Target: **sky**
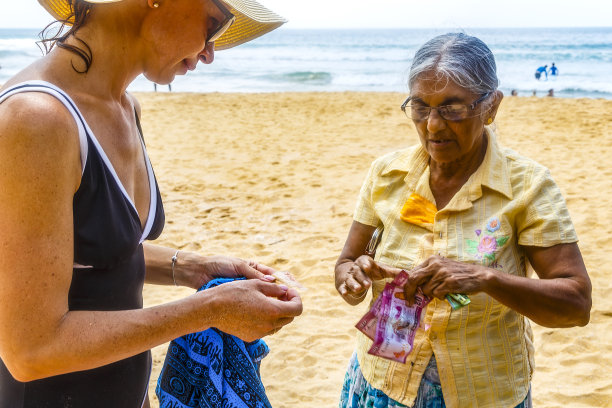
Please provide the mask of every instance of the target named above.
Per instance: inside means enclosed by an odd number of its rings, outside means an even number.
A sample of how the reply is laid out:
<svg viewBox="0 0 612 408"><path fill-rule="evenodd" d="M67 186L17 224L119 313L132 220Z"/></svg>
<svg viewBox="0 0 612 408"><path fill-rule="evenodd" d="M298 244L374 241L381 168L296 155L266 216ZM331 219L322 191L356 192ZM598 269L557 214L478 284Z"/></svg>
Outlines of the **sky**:
<svg viewBox="0 0 612 408"><path fill-rule="evenodd" d="M606 0L439 0L432 1L421 0L259 0L262 4L288 19L287 28L454 28L495 27L589 27L593 26L606 27L612 26L612 1ZM50 16L39 5L36 0L1 0L4 6L0 16L0 28L41 28L51 22Z"/></svg>

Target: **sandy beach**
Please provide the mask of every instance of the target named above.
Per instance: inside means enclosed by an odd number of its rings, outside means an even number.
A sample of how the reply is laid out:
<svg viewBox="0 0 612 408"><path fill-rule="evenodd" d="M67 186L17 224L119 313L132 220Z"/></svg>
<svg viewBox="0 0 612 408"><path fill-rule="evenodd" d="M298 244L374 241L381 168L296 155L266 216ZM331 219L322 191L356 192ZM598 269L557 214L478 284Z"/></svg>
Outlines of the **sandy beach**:
<svg viewBox="0 0 612 408"><path fill-rule="evenodd" d="M364 312L368 302L352 308L339 299L333 284L333 267L346 238L359 188L374 157L418 142L415 129L398 108L406 96L398 93L325 93L215 94L137 93L143 109L142 122L149 151L164 199L167 223L158 243L204 254L225 254L255 259L276 268L290 271L309 289L303 294L304 314L274 336L265 339L272 350L262 363L262 379L274 408L336 407L346 365L355 345L355 324ZM580 240L579 244L593 283L593 306L590 324L584 328L550 329L534 325L537 367L532 386L535 407L612 407L612 285L608 269L612 261L612 165L612 100L569 99L507 96L501 105L496 122L500 142L548 166L566 198ZM146 307L192 294L191 289L146 285L144 295ZM167 344L153 349L154 364L149 389L152 408L158 405L154 390L164 360Z"/></svg>

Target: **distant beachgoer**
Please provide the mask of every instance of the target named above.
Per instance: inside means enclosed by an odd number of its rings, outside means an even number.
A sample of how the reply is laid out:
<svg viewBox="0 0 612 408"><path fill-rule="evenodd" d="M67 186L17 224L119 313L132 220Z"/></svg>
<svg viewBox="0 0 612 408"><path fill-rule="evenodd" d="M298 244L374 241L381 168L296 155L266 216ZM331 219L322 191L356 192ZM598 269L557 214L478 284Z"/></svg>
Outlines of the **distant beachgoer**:
<svg viewBox="0 0 612 408"><path fill-rule="evenodd" d="M535 78L538 80L540 80L543 73L546 77L547 80L548 78L547 69L547 65L542 66L538 67L535 73Z"/></svg>
<svg viewBox="0 0 612 408"><path fill-rule="evenodd" d="M549 89L547 96L550 97L554 97L554 89L550 88L552 89Z"/></svg>
<svg viewBox="0 0 612 408"><path fill-rule="evenodd" d="M511 95L513 96L517 96L518 94L516 89L514 89L511 91Z"/></svg>
<svg viewBox="0 0 612 408"><path fill-rule="evenodd" d="M169 82L168 87L169 92L172 92L171 82L170 84ZM157 92L157 83L154 82L154 91Z"/></svg>
<svg viewBox="0 0 612 408"><path fill-rule="evenodd" d="M535 96L533 97L537 96L537 94L536 90L533 90L532 92L532 96Z"/></svg>
<svg viewBox="0 0 612 408"><path fill-rule="evenodd" d="M557 76L558 74L558 68L556 67L554 62L553 62L550 69L550 75L553 76Z"/></svg>

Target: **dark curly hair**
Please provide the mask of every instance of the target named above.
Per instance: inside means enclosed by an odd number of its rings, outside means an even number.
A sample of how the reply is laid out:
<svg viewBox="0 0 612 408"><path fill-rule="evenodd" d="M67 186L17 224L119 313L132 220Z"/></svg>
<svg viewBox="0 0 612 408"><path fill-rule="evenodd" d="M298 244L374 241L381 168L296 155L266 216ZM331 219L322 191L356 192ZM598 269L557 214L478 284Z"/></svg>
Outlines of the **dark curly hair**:
<svg viewBox="0 0 612 408"><path fill-rule="evenodd" d="M83 26L87 19L93 5L80 0L67 0L72 12L66 19L54 21L45 27L39 34L40 39L38 42L40 49L44 48L44 53L47 54L52 50L54 46L65 49L73 53L83 61L85 68L82 70L77 69L72 61L71 63L72 67L77 73L87 73L92 63L93 57L91 49L86 42L76 36L77 31ZM71 36L75 36L73 38L79 42L81 46L66 44L66 40Z"/></svg>

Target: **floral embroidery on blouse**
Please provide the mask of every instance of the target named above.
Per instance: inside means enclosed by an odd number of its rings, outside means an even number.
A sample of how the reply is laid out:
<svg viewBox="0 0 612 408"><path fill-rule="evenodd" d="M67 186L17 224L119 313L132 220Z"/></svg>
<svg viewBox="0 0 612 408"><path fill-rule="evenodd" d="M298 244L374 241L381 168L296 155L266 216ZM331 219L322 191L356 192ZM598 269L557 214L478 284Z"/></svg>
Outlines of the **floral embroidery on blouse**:
<svg viewBox="0 0 612 408"><path fill-rule="evenodd" d="M487 221L484 231L480 229L475 230L478 240L468 239L467 244L468 248L467 252L476 255L476 257L482 261L482 263L488 266L495 264L495 254L508 240L510 236L502 236L496 237L495 234L501 227L501 222L496 216Z"/></svg>

